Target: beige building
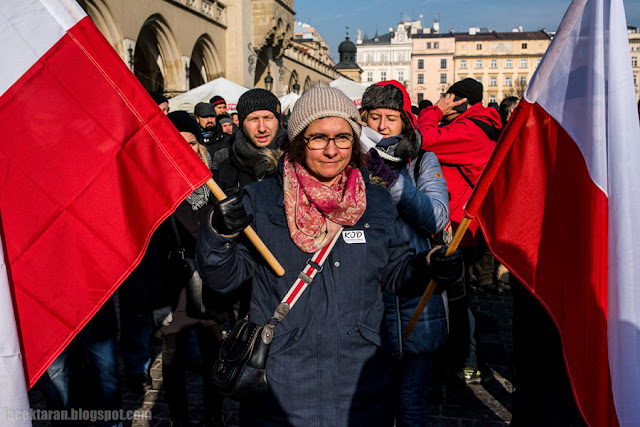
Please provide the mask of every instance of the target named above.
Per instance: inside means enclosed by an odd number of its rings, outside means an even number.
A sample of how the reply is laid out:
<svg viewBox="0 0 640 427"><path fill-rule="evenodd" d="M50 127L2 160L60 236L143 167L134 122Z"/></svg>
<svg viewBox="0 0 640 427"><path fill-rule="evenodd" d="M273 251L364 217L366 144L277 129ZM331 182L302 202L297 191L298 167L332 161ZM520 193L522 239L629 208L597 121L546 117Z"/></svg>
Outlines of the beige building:
<svg viewBox="0 0 640 427"><path fill-rule="evenodd" d="M82 7L147 90L161 91L170 96L183 92L219 77L224 77L246 87L265 87L270 81L271 90L278 96L285 94L296 81L306 85L315 80L329 81L341 76L328 65L291 45L294 27L294 0L161 0L77 0Z"/></svg>
<svg viewBox="0 0 640 427"><path fill-rule="evenodd" d="M432 34L418 34L412 35L412 77L413 85L410 94L413 104L419 104L424 98L434 103L443 95L454 82L454 66L455 38L453 34Z"/></svg>
<svg viewBox="0 0 640 427"><path fill-rule="evenodd" d="M491 101L499 103L507 96L522 96L529 82L551 41L551 36L543 30L532 32L526 32L519 30L500 33L495 32L477 33L475 28L470 30L469 34L455 34L454 77L456 82L468 77L478 80L484 87L483 102L486 106Z"/></svg>

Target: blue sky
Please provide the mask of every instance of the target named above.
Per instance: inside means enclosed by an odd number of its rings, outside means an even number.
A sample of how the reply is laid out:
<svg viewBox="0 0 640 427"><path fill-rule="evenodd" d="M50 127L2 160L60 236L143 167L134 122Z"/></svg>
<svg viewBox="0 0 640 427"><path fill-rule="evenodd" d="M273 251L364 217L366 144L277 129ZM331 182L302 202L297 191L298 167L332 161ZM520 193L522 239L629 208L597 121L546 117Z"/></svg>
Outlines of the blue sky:
<svg viewBox="0 0 640 427"><path fill-rule="evenodd" d="M389 27L395 27L401 19L419 19L419 15L423 14L423 26L430 26L434 18L439 17L441 32L448 32L452 26L456 32L468 31L468 27L483 27L497 31L510 31L514 27L522 26L525 31L533 31L545 28L549 31L555 31L571 1L567 0L403 0L369 0L365 2L353 2L342 0L295 0L294 5L296 20L309 23L316 28L329 44L331 57L338 63L337 47L345 36L345 26L349 25L350 38L355 42L358 27L371 38L377 29L380 34L388 33ZM628 25L640 26L640 0L624 0Z"/></svg>

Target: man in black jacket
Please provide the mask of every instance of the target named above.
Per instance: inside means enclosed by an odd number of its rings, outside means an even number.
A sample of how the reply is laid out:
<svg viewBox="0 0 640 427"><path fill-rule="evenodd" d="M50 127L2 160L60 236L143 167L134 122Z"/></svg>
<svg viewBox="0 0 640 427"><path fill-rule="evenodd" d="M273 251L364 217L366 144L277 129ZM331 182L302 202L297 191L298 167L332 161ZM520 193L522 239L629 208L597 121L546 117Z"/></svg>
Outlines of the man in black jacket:
<svg viewBox="0 0 640 427"><path fill-rule="evenodd" d="M253 89L244 93L240 98L237 105L240 131L236 134L235 141L231 148L229 158L219 165L217 179L220 186L225 190L235 186L241 188L250 183L262 180L271 162L277 155L284 129L280 125L281 106L277 97L265 89Z"/></svg>
<svg viewBox="0 0 640 427"><path fill-rule="evenodd" d="M201 102L196 105L194 111L195 118L199 125L203 139L202 143L207 147L213 142L212 139L216 123L215 116L216 118L216 113L213 104Z"/></svg>

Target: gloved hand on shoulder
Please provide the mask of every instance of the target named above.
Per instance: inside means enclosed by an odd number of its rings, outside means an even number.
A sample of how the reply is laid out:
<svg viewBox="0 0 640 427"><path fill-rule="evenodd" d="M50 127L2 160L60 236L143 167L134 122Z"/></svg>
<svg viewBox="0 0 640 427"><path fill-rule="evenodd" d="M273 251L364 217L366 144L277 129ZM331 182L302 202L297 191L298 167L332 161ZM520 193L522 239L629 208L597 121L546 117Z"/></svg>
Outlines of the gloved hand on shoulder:
<svg viewBox="0 0 640 427"><path fill-rule="evenodd" d="M213 213L211 220L211 224L215 231L222 235L233 235L243 230L253 221L253 215L248 215L245 210L242 200L242 192L238 187L227 191L227 198L214 204Z"/></svg>
<svg viewBox="0 0 640 427"><path fill-rule="evenodd" d="M433 293L440 294L450 288L456 288L460 283L464 284L464 264L461 252L459 248L450 256L444 256L447 250L447 246L440 245L435 247L427 253L426 260L431 278L439 284Z"/></svg>
<svg viewBox="0 0 640 427"><path fill-rule="evenodd" d="M367 160L367 166L372 176L376 176L380 178L387 184L387 188L392 186L398 178L398 174L389 168L388 166L380 156L378 152L374 147L369 150L369 157Z"/></svg>

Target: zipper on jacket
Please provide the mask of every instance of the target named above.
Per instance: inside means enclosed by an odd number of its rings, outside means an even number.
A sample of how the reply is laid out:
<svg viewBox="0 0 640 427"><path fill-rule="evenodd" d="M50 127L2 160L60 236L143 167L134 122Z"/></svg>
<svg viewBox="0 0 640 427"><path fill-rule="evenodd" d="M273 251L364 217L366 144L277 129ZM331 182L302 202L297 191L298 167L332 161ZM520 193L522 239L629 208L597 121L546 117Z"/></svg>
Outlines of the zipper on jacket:
<svg viewBox="0 0 640 427"><path fill-rule="evenodd" d="M398 296L394 296L395 302L395 306L397 319L398 347L399 352L398 355L398 359L401 360L403 356L403 346L402 325L400 309L400 302Z"/></svg>

